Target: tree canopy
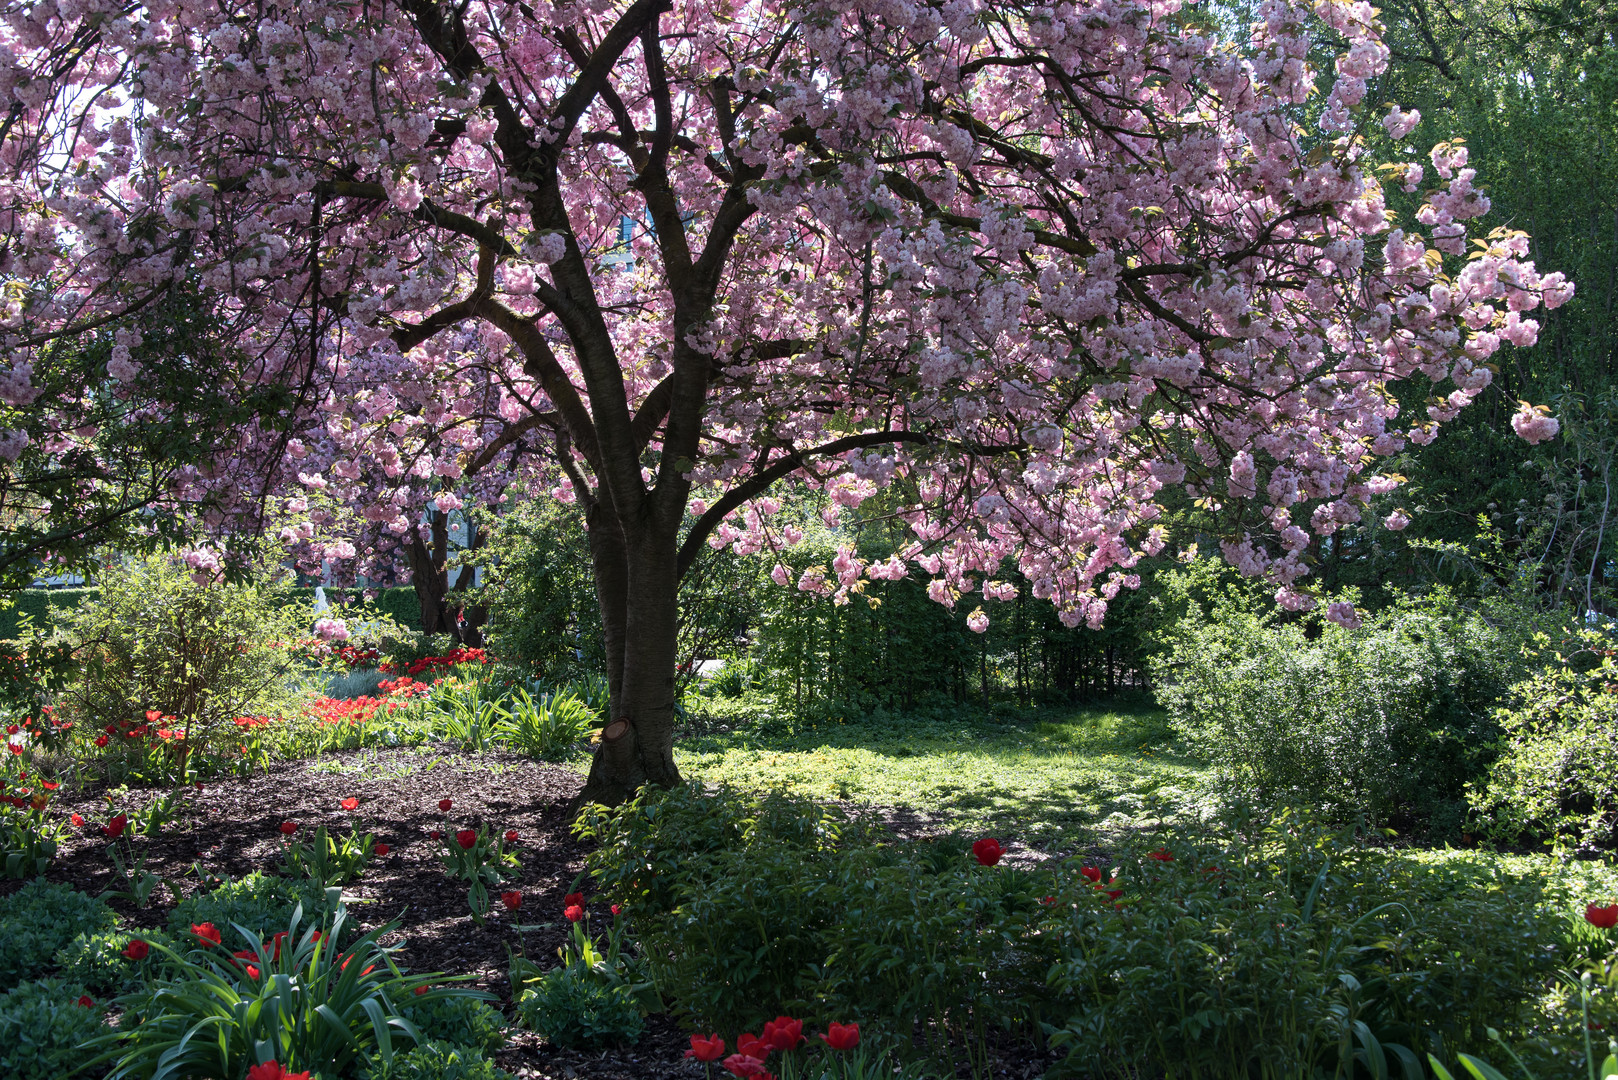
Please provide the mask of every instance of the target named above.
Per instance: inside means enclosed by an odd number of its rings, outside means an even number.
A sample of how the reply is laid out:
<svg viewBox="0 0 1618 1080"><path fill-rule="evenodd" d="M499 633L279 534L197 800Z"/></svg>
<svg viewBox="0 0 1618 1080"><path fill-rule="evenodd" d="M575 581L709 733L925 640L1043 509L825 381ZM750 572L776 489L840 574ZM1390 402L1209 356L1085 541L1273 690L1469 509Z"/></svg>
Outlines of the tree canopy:
<svg viewBox="0 0 1618 1080"><path fill-rule="evenodd" d="M319 491L370 524L363 540L328 543L319 557L395 560L429 498L439 511L547 485L584 508L603 617L613 713L589 792L609 797L675 774L669 748L676 584L704 544L763 551L795 540L772 524L771 486L789 477L827 492L833 517L881 492L915 541L890 560L867 566L851 548L795 586L843 602L866 581L923 572L940 603L1012 589L992 577L1008 556L1069 624L1098 622L1142 555L1163 548L1158 493L1179 487L1218 523L1226 557L1294 609L1311 605L1305 547L1362 516L1400 483L1376 463L1432 436L1490 383L1496 350L1537 340L1533 309L1564 302L1572 285L1535 267L1526 233L1473 224L1490 209L1461 143L1439 142L1423 162L1381 153L1421 118L1368 96L1390 55L1367 3L1266 1L1239 43L1174 0L1103 0L1083 5L895 0L775 5L717 0L562 3L304 0L286 5L67 1L6 7L0 86L14 102L3 125L2 271L8 278L4 403L62 417L52 435L73 445L72 390L44 398L32 378L40 349L122 319L187 281L216 299L216 333L243 357L243 384L284 386L292 396L276 424L245 423L229 454L259 469L198 468L175 483L210 493L222 530L252 522L264 491L283 492L294 515ZM108 357L106 382L139 388L146 371L122 343ZM1553 436L1558 422L1524 403L1512 424L1530 442ZM1411 216L1390 222L1396 191L1420 198ZM1396 392L1407 379L1431 392L1407 409ZM1392 503L1377 512L1395 530L1409 517Z"/></svg>

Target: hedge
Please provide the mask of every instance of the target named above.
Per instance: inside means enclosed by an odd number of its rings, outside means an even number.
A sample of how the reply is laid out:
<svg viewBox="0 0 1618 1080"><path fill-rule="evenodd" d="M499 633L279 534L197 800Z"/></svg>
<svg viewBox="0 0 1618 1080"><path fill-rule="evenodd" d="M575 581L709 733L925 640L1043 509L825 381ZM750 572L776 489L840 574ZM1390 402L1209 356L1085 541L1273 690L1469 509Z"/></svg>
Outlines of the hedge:
<svg viewBox="0 0 1618 1080"><path fill-rule="evenodd" d="M0 640L18 640L21 636L22 619L25 614L32 615L35 626L47 629L53 628L56 613L75 609L84 599L99 593L93 586L42 589L27 589L11 594L12 606L0 611ZM381 591L377 599L378 607L408 629L419 630L421 625L419 602L413 587L393 587ZM288 589L291 595L312 602L315 591L313 587ZM326 589L327 598L334 604L343 595L344 589Z"/></svg>

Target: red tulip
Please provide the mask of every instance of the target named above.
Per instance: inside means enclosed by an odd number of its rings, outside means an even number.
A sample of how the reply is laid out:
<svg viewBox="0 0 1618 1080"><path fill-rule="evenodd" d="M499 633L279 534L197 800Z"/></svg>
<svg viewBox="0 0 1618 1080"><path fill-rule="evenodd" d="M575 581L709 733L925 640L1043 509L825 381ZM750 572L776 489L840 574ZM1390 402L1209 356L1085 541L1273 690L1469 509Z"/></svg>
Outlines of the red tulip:
<svg viewBox="0 0 1618 1080"><path fill-rule="evenodd" d="M453 803L451 799L446 798L439 801L438 806L441 812L448 812L452 807Z"/></svg>
<svg viewBox="0 0 1618 1080"><path fill-rule="evenodd" d="M429 833L429 839L436 841L440 839L442 834L438 830L434 830Z"/></svg>
<svg viewBox="0 0 1618 1080"><path fill-rule="evenodd" d="M421 996L429 992L430 986L425 984L415 988L413 992L415 996Z"/></svg>
<svg viewBox="0 0 1618 1080"><path fill-rule="evenodd" d="M685 1052L685 1057L694 1058L700 1062L709 1063L720 1059L724 1054L726 1047L725 1041L716 1034L711 1035L705 1039L699 1035L693 1034L690 1038L691 1049Z"/></svg>
<svg viewBox="0 0 1618 1080"><path fill-rule="evenodd" d="M351 797L341 800L340 804L341 810L350 811L357 809L359 802L356 797Z"/></svg>
<svg viewBox="0 0 1618 1080"><path fill-rule="evenodd" d="M583 894L578 892L568 893L564 898L564 906L582 906L584 902Z"/></svg>
<svg viewBox="0 0 1618 1080"><path fill-rule="evenodd" d="M391 849L389 845L384 844L376 844L373 850L375 855L379 857L384 857L388 855Z"/></svg>
<svg viewBox="0 0 1618 1080"><path fill-rule="evenodd" d="M785 1016L778 1016L775 1020L765 1023L760 1039L775 1049L788 1052L794 1049L803 1041L802 1030L803 1025L801 1021Z"/></svg>
<svg viewBox="0 0 1618 1080"><path fill-rule="evenodd" d="M516 830L508 830L504 835L504 839L506 843L516 843L520 837Z"/></svg>
<svg viewBox="0 0 1618 1080"><path fill-rule="evenodd" d="M1170 862L1174 861L1174 856L1165 848L1161 848L1149 853L1148 857L1155 860L1163 862Z"/></svg>
<svg viewBox="0 0 1618 1080"><path fill-rule="evenodd" d="M211 947L219 945L222 940L221 932L209 921L202 924L192 924L191 929L194 935L200 940L206 943Z"/></svg>
<svg viewBox="0 0 1618 1080"><path fill-rule="evenodd" d="M128 815L120 813L109 821L107 825L102 828L102 832L110 838L115 839L119 838L128 826Z"/></svg>
<svg viewBox="0 0 1618 1080"><path fill-rule="evenodd" d="M521 891L505 891L501 893L501 903L509 910L515 912L521 907L523 897Z"/></svg>
<svg viewBox="0 0 1618 1080"><path fill-rule="evenodd" d="M1085 866L1081 868L1081 875L1093 883L1098 884L1100 883L1102 871L1098 868L1093 866Z"/></svg>
<svg viewBox="0 0 1618 1080"><path fill-rule="evenodd" d="M622 908L619 904L612 904L610 907L611 914L616 917L621 914Z"/></svg>
<svg viewBox="0 0 1618 1080"><path fill-rule="evenodd" d="M74 812L70 817L71 823L76 827L83 827L85 824L85 819L80 815Z"/></svg>
<svg viewBox="0 0 1618 1080"><path fill-rule="evenodd" d="M564 916L570 921L575 923L581 921L585 915L584 907L577 905L570 905L564 909Z"/></svg>
<svg viewBox="0 0 1618 1080"><path fill-rule="evenodd" d="M726 1058L722 1063L723 1067L734 1076L756 1080L775 1080L774 1076L766 1070L764 1063L761 1059L738 1053Z"/></svg>
<svg viewBox="0 0 1618 1080"><path fill-rule="evenodd" d="M1003 856L1004 850L996 838L985 838L977 841L972 845L972 853L979 863L986 866L994 866Z"/></svg>
<svg viewBox="0 0 1618 1080"><path fill-rule="evenodd" d="M766 1059L773 1049L766 1041L751 1033L745 1033L737 1037L737 1050L740 1055L755 1058L761 1061Z"/></svg>
<svg viewBox="0 0 1618 1080"><path fill-rule="evenodd" d="M273 1061L261 1065L253 1066L248 1069L246 1080L310 1080L310 1072L306 1071L295 1073L286 1071L277 1063Z"/></svg>
<svg viewBox="0 0 1618 1080"><path fill-rule="evenodd" d="M1602 907L1592 903L1587 905L1585 916L1587 921L1598 928L1609 929L1618 924L1618 903Z"/></svg>
<svg viewBox="0 0 1618 1080"><path fill-rule="evenodd" d="M458 831L455 835L457 843L464 849L469 849L473 847L477 839L477 835L475 831L468 829Z"/></svg>
<svg viewBox="0 0 1618 1080"><path fill-rule="evenodd" d="M851 1050L858 1044L860 1035L858 1024L854 1023L845 1025L832 1022L829 1027L828 1032L819 1036L831 1050L846 1051Z"/></svg>
<svg viewBox="0 0 1618 1080"><path fill-rule="evenodd" d="M86 995L78 997L77 1003L80 1007L91 1008L95 1005L94 1004L93 1000Z"/></svg>
<svg viewBox="0 0 1618 1080"><path fill-rule="evenodd" d="M132 939L121 953L128 959L134 961L144 960L149 954L149 944L139 939Z"/></svg>
<svg viewBox="0 0 1618 1080"><path fill-rule="evenodd" d="M296 829L298 828L297 823L290 821L285 821L280 826L280 831L283 835L290 836L295 833Z"/></svg>

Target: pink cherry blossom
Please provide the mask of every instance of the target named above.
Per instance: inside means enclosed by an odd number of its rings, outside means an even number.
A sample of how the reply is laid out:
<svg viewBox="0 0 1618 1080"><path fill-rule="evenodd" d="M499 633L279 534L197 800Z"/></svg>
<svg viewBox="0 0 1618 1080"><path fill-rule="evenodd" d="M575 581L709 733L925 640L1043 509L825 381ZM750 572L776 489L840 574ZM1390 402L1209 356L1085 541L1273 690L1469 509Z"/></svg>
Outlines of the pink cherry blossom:
<svg viewBox="0 0 1618 1080"><path fill-rule="evenodd" d="M28 413L42 453L93 452L78 390L44 392L33 372L51 342L103 324L128 335L127 315L183 281L210 298L213 330L240 360L229 385L284 391L281 415L244 420L227 453L178 475L163 497L203 535L271 533L305 572L448 587L442 540L467 509L537 496L571 502L587 520L608 623L613 716L630 718L632 735L602 743L587 795L674 777L669 697L678 580L708 546L769 556L782 586L847 604L864 581L925 575L929 597L951 606L981 588L984 620L1006 596L989 585L1012 563L1067 625L1098 625L1143 558L1167 544L1160 494L1174 486L1223 523L1225 556L1298 606L1309 541L1360 521L1382 461L1426 442L1489 385L1491 356L1537 338L1532 309L1566 302L1573 285L1534 266L1525 235L1480 224L1490 205L1463 144L1439 142L1425 162L1375 160L1365 138L1388 53L1368 3L1262 0L1242 41L1224 42L1173 0L1110 0L1022 9L996 0L811 0L790 10L755 0L641 0L515 7L490 0L415 8L299 0L277 9L190 0L132 8L104 0L6 6L0 79L14 101L0 149L0 265L19 294L0 308L0 401ZM845 531L874 497L906 537L893 557L867 562L839 532L834 564L807 566L771 499L788 482L822 493L826 528ZM1379 171L1427 198L1393 230ZM1530 442L1556 434L1549 413L1527 406L1511 423ZM1416 377L1439 384L1431 402L1401 411L1396 383ZM121 395L150 376L115 352L106 378ZM1380 119L1396 141L1420 118L1397 108ZM1300 107L1323 88L1316 131L1299 128ZM23 454L30 436L7 430L0 457Z"/></svg>

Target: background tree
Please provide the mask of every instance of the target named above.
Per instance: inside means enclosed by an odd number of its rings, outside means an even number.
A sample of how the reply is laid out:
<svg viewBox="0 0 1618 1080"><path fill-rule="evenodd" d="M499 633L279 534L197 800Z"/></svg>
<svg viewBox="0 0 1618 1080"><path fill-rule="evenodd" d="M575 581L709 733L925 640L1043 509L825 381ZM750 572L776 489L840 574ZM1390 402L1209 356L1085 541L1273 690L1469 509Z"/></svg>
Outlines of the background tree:
<svg viewBox="0 0 1618 1080"><path fill-rule="evenodd" d="M291 444L280 482L318 489L407 534L416 487L366 477L456 480L501 434L477 417L499 381L498 420L542 440L587 523L613 705L584 796L617 801L645 782L670 782L678 584L704 544L758 552L795 539L771 526L770 486L791 476L828 494L830 518L886 488L915 541L875 567L847 549L798 588L845 601L862 580L926 571L931 599L1012 598L1016 586L991 577L1008 557L1069 624L1098 623L1142 555L1163 547L1157 492L1178 484L1218 521L1228 558L1294 608L1307 606L1305 547L1360 517L1369 498L1398 486L1374 462L1430 438L1492 380L1487 361L1503 342L1532 344L1540 328L1524 312L1572 293L1560 275L1540 276L1522 233L1492 232L1468 259L1469 223L1488 211L1462 146L1435 146L1428 175L1365 158L1366 90L1387 57L1367 4L1266 2L1240 50L1170 0L1105 0L1080 7L875 0L799 7L657 0L586 7L305 0L280 16L247 4L180 2L128 10L104 0L6 8L1 82L15 102L5 126L4 271L43 284L20 296L3 336L12 365L0 397L17 405L30 395L28 351L43 332L69 338L126 313L182 273L229 297L219 328L266 382L321 388L298 421L330 442L330 466L311 473L309 443ZM1429 195L1415 223L1389 233L1381 174ZM1415 375L1450 384L1413 417L1392 396L1395 382ZM1526 409L1513 424L1534 441L1555 433L1555 421ZM217 486L222 506L246 506L258 492L229 476ZM1333 78L1309 62L1322 36L1342 43ZM459 415L456 442L424 435ZM1384 124L1402 137L1416 118L1394 111ZM244 455L275 445L250 431Z"/></svg>

